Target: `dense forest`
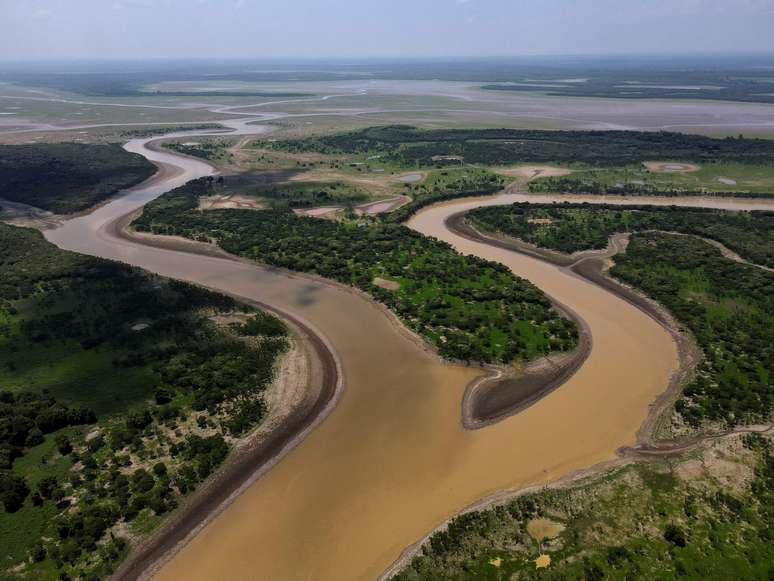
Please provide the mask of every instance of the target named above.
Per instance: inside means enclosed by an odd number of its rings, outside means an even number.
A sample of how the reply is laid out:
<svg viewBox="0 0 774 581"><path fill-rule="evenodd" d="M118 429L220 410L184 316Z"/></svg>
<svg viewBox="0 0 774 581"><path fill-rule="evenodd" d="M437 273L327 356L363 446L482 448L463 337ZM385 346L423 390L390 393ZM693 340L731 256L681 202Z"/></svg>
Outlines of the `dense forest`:
<svg viewBox="0 0 774 581"><path fill-rule="evenodd" d="M751 262L774 268L774 212L735 212L713 209L647 206L625 206L568 203L549 204L516 203L507 207L488 207L476 209L468 214L468 218L482 230L499 232L538 246L568 253L584 250L605 248L611 235L618 232L634 232L655 229L697 235L718 241Z"/></svg>
<svg viewBox="0 0 774 581"><path fill-rule="evenodd" d="M51 143L26 145L0 145L0 198L33 206L59 214L73 213L87 209L104 200L121 190L138 184L156 173L156 167L140 155L127 152L118 145L100 145L73 143Z"/></svg>
<svg viewBox="0 0 774 581"><path fill-rule="evenodd" d="M616 257L611 274L647 294L665 306L693 333L704 355L696 376L684 389L682 399L677 402L676 410L690 424L697 426L706 421L735 425L770 420L774 406L774 274L752 265L741 264L724 258L718 249L696 238L659 233L641 233L633 236L625 253Z"/></svg>
<svg viewBox="0 0 774 581"><path fill-rule="evenodd" d="M262 394L273 379L276 361L288 344L285 325L269 315L237 304L231 299L181 282L169 281L121 264L58 250L35 231L0 225L0 428L0 557L6 566L25 561L24 570L36 578L103 578L127 550L126 532L136 535L149 530L224 460L234 439L256 425L267 412Z"/></svg>
<svg viewBox="0 0 774 581"><path fill-rule="evenodd" d="M368 222L356 219L337 222L299 216L288 210L221 210L197 211L198 199L207 183L198 180L165 195L146 206L143 215L132 224L139 230L206 240L214 239L226 251L268 264L316 274L360 288L395 311L407 324L434 344L442 355L450 359L490 362L532 358L540 354L571 349L576 343L577 331L572 323L553 310L547 298L533 285L515 276L503 265L459 254L446 243L426 237L398 224Z"/></svg>
<svg viewBox="0 0 774 581"><path fill-rule="evenodd" d="M659 159L677 159L694 162L730 161L746 163L770 163L774 161L774 141L762 139L730 138L720 139L697 135L665 132L607 131L562 131L499 129L449 129L425 130L402 125L369 128L343 133L310 138L260 142L263 147L293 152L315 152L331 154L364 153L381 155L388 161L411 167L466 163L492 165L520 163L582 163L595 166L621 166Z"/></svg>
<svg viewBox="0 0 774 581"><path fill-rule="evenodd" d="M771 577L774 554L771 523L774 516L774 456L771 439L752 434L721 448L687 458L640 464L571 488L547 489L517 498L490 509L466 513L452 519L447 529L433 534L416 557L392 580L399 581L541 579L550 581L621 579L767 579ZM713 452L723 457L723 464L712 465ZM690 465L702 464L704 469L697 473Z"/></svg>

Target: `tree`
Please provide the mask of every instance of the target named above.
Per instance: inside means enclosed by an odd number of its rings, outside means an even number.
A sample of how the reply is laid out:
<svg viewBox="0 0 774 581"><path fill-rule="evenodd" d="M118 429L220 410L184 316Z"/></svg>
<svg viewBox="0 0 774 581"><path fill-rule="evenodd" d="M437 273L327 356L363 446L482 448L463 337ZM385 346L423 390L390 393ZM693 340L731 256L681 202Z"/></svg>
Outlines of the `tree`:
<svg viewBox="0 0 774 581"><path fill-rule="evenodd" d="M24 478L7 471L0 472L0 500L3 504L6 512L12 513L18 511L22 506L30 491Z"/></svg>
<svg viewBox="0 0 774 581"><path fill-rule="evenodd" d="M685 547L687 543L686 537L684 531L679 527L673 524L666 525L666 527L663 535L664 539L673 545L679 547Z"/></svg>
<svg viewBox="0 0 774 581"><path fill-rule="evenodd" d="M67 435L63 434L59 434L55 437L55 441L57 449L62 455L69 455L72 451L72 445Z"/></svg>

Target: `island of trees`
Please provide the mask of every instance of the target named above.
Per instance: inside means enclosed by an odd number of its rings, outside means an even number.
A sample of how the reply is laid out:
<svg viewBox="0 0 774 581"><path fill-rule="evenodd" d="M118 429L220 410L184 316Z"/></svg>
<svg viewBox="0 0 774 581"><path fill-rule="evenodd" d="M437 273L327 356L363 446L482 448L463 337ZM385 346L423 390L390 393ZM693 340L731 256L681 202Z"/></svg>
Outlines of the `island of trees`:
<svg viewBox="0 0 774 581"><path fill-rule="evenodd" d="M228 252L280 267L316 274L360 288L395 311L406 324L434 344L442 355L450 359L484 362L507 362L574 348L577 341L577 331L573 323L559 315L540 291L528 282L514 275L505 266L457 253L447 244L421 235L399 224L350 218L342 221L328 221L298 215L289 210L198 210L198 198L210 191L211 183L205 179L192 182L150 203L133 225L138 230L203 240L214 240Z"/></svg>
<svg viewBox="0 0 774 581"><path fill-rule="evenodd" d="M343 133L304 139L292 139L261 142L262 147L291 152L314 152L332 154L366 153L406 167L467 164L506 165L517 163L540 163L585 164L592 166L623 166L661 159L677 159L699 163L718 161L749 163L774 163L774 142L765 139L727 138L720 139L688 134L665 132L605 131L564 131L501 129L418 129L410 126L396 125L369 128Z"/></svg>

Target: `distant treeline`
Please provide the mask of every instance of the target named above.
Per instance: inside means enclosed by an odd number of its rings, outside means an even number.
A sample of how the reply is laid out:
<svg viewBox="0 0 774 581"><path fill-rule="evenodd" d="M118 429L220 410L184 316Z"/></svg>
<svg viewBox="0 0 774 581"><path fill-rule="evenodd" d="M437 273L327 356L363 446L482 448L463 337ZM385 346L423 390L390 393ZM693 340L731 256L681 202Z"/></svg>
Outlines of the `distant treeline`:
<svg viewBox="0 0 774 581"><path fill-rule="evenodd" d="M608 76L572 82L523 80L514 84L500 83L483 85L481 89L512 92L535 92L544 93L550 96L571 97L633 99L691 99L714 100L761 103L774 103L774 93L771 89L770 81L763 79L725 77L693 76L684 73L683 75L659 75L634 82L629 80L624 76Z"/></svg>
<svg viewBox="0 0 774 581"><path fill-rule="evenodd" d="M134 186L156 173L156 166L140 155L128 152L118 145L106 145L71 143L49 143L51 144L0 145L0 198L33 206L56 213L65 214L85 210L106 199L119 191Z"/></svg>
<svg viewBox="0 0 774 581"><path fill-rule="evenodd" d="M377 153L391 161L410 166L427 166L461 162L490 165L521 163L582 163L598 166L623 166L656 159L677 159L694 162L729 161L744 163L771 163L774 159L774 141L762 139L732 138L719 139L702 136L668 132L606 131L555 131L504 129L453 129L425 130L402 125L368 128L334 135L261 143L265 147L294 152L318 152L332 154Z"/></svg>

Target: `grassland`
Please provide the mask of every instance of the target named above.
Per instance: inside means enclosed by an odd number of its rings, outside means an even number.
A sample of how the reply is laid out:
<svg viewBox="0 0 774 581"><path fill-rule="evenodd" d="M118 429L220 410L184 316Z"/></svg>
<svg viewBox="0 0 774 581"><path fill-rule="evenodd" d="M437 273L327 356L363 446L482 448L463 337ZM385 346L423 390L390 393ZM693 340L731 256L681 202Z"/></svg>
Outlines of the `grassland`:
<svg viewBox="0 0 774 581"><path fill-rule="evenodd" d="M0 578L24 576L39 579L107 577L130 546L158 524L225 459L233 442L261 421L267 410L263 394L274 378L275 363L288 344L284 324L262 312L239 306L231 299L181 283L165 280L117 263L61 251L45 241L38 232L0 225L0 389L0 503Z"/></svg>
<svg viewBox="0 0 774 581"><path fill-rule="evenodd" d="M65 214L85 210L106 199L121 190L140 183L155 173L156 167L141 156L127 152L117 145L92 145L73 143L58 144L0 145L0 198L33 206L56 213Z"/></svg>

